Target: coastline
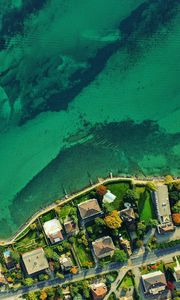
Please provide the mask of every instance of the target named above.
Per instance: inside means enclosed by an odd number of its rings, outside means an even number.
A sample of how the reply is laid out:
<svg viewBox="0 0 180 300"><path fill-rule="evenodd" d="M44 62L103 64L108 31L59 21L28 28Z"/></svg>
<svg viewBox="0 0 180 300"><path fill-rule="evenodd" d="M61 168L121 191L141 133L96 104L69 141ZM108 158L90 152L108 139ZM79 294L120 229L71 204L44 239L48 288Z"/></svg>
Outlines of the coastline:
<svg viewBox="0 0 180 300"><path fill-rule="evenodd" d="M112 173L110 173L108 178L103 179L105 178L98 178L98 183L97 181L94 185L90 181L90 186L86 187L78 192L70 195L66 195L64 198L55 200L53 203L41 209L31 216L19 229L13 236L7 239L0 239L0 246L7 246L12 244L16 242L17 238L38 218L44 214L57 207L63 205L88 192L89 192L97 187L102 184L106 184L111 182L126 181L130 182L133 185L146 185L148 181L149 182L151 181L155 183L163 183L165 179L164 177L151 177L139 178L134 176L130 177L122 177L124 176L118 177L113 177ZM180 179L178 178L177 178L172 181L174 182L178 180Z"/></svg>

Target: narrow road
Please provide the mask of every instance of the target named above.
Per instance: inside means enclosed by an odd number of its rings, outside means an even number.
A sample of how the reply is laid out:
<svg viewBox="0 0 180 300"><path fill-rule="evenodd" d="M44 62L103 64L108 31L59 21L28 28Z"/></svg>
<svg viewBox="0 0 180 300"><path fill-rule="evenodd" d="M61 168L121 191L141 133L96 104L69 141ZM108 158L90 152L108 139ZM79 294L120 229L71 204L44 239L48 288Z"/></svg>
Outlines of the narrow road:
<svg viewBox="0 0 180 300"><path fill-rule="evenodd" d="M149 253L144 253L144 254L132 259L129 259L128 262L123 263L115 262L117 263L112 263L105 267L99 267L88 269L82 269L79 273L75 275L71 274L65 275L64 279L57 278L38 283L31 286L28 286L11 291L0 292L0 299L6 299L9 297L16 297L22 295L31 291L36 291L43 288L52 287L59 285L61 286L65 283L70 283L97 276L97 275L104 274L114 271L124 270L125 271L132 270L138 267L143 265L141 264L146 264L169 258L180 255L180 245L178 245L170 248L153 251ZM114 290L115 285L112 284L112 290Z"/></svg>

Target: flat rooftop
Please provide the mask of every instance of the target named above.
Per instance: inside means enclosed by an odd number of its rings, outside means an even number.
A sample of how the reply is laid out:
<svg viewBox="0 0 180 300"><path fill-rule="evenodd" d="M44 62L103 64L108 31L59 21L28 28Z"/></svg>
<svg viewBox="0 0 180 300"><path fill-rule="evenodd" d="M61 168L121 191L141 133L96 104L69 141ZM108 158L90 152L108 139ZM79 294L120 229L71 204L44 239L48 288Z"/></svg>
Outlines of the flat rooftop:
<svg viewBox="0 0 180 300"><path fill-rule="evenodd" d="M43 249L41 248L39 248L32 251L25 253L22 255L22 259L26 268L28 274L31 275L44 270L50 267L47 260Z"/></svg>
<svg viewBox="0 0 180 300"><path fill-rule="evenodd" d="M168 220L171 221L171 219L169 217L171 214L169 200L168 189L166 185L157 185L157 190L155 192L155 197L157 201L158 208L160 216L163 218L162 222L168 222Z"/></svg>

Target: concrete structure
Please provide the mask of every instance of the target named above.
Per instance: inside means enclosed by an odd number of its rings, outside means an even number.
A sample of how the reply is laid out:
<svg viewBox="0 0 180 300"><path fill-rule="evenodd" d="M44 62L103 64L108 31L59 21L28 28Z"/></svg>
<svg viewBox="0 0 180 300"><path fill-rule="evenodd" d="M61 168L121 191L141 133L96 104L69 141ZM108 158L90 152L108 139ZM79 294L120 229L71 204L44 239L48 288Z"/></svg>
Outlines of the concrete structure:
<svg viewBox="0 0 180 300"><path fill-rule="evenodd" d="M104 298L107 293L107 285L106 287L105 283L102 282L102 283L93 284L90 286L92 295L94 300L100 300Z"/></svg>
<svg viewBox="0 0 180 300"><path fill-rule="evenodd" d="M85 219L96 216L102 213L101 209L98 203L97 199L92 199L88 200L79 204L78 205L79 212L82 219Z"/></svg>
<svg viewBox="0 0 180 300"><path fill-rule="evenodd" d="M133 208L127 208L120 211L120 216L123 221L129 224L131 224L135 222L135 214Z"/></svg>
<svg viewBox="0 0 180 300"><path fill-rule="evenodd" d="M163 184L159 184L158 186L157 184L157 190L152 192L152 197L156 211L157 218L160 224L157 227L159 233L164 233L175 230L174 229L174 226L172 222L171 212L170 207L169 199L168 190L167 186Z"/></svg>
<svg viewBox="0 0 180 300"><path fill-rule="evenodd" d="M7 267L9 269L11 269L15 267L15 262L12 257L11 255L11 251L9 250L7 250L3 252L4 259Z"/></svg>
<svg viewBox="0 0 180 300"><path fill-rule="evenodd" d="M142 275L142 281L144 289L145 294L150 295L154 296L152 297L157 297L158 300L158 295L161 294L166 291L166 287L167 285L165 275L160 271L154 271L156 272L147 273L149 274Z"/></svg>
<svg viewBox="0 0 180 300"><path fill-rule="evenodd" d="M79 231L79 229L78 224L74 222L71 218L67 218L64 222L64 226L66 234L70 236L71 235L76 235Z"/></svg>
<svg viewBox="0 0 180 300"><path fill-rule="evenodd" d="M117 197L113 194L112 194L108 189L106 193L103 197L103 201L102 199L103 203L112 203L116 198Z"/></svg>
<svg viewBox="0 0 180 300"><path fill-rule="evenodd" d="M49 268L48 262L45 255L44 250L41 248L39 248L32 251L22 254L22 259L28 275L33 275L40 272L45 270Z"/></svg>
<svg viewBox="0 0 180 300"><path fill-rule="evenodd" d="M130 241L126 240L128 239L123 239L121 236L119 239L120 244L123 249L128 255L129 257L132 253L132 249L131 248Z"/></svg>
<svg viewBox="0 0 180 300"><path fill-rule="evenodd" d="M115 247L111 237L109 236L105 236L105 237L97 239L93 242L92 243L92 247L93 245L94 252L97 258L102 258L108 256L112 256L114 253Z"/></svg>
<svg viewBox="0 0 180 300"><path fill-rule="evenodd" d="M59 259L60 264L63 271L67 271L71 269L73 267L73 263L71 259L68 255L64 254L62 254Z"/></svg>
<svg viewBox="0 0 180 300"><path fill-rule="evenodd" d="M43 225L44 230L46 235L50 240L52 244L62 241L64 239L61 230L62 232L62 227L58 219L52 219L52 220L45 222Z"/></svg>

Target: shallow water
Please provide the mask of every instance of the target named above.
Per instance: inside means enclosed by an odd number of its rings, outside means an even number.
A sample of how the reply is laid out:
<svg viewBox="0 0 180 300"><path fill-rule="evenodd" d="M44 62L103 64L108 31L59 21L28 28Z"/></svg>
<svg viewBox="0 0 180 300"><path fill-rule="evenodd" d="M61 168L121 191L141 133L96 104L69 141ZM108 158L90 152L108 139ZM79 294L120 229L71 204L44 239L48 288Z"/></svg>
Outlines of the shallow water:
<svg viewBox="0 0 180 300"><path fill-rule="evenodd" d="M4 238L14 233L36 210L63 195L65 188L69 194L89 184L89 179L96 181L98 177L106 177L110 170L115 174L150 175L180 174L180 91L179 86L180 68L179 63L180 41L180 15L177 1L132 1L100 1L78 0L75 7L74 1L59 1L45 1L32 13L32 7L23 6L25 2L11 1L11 9L3 4L1 30L2 38L0 56L0 85L2 89L0 95L0 166L1 170L0 191L1 202L0 227L0 236ZM19 15L21 25L12 27L10 17Z"/></svg>

